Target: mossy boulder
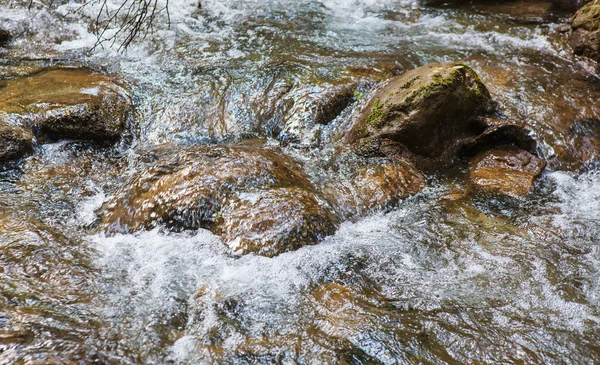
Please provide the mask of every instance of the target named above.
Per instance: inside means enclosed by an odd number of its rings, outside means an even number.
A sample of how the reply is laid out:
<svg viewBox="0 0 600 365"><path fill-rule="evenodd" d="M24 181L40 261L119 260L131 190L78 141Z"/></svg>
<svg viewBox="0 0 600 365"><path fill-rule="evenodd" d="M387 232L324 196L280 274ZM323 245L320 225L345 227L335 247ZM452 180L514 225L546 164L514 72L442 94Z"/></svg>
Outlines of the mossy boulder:
<svg viewBox="0 0 600 365"><path fill-rule="evenodd" d="M492 106L490 94L475 72L468 66L458 63L438 63L417 68L389 81L375 92L360 114L346 138L347 142L360 154L372 155L377 154L377 147L384 140L394 141L405 147L413 154L429 159L446 159L452 156L464 140L482 132L483 128L477 118L490 111Z"/></svg>
<svg viewBox="0 0 600 365"><path fill-rule="evenodd" d="M277 152L250 143L246 145L230 146L197 146L165 154L138 173L100 209L101 227L107 234L132 232L162 225L174 230L206 228L223 237L224 241L238 253L254 252L269 256L308 244L313 244L326 235L333 233L339 221L326 202L315 189L306 176L292 160Z"/></svg>
<svg viewBox="0 0 600 365"><path fill-rule="evenodd" d="M512 196L523 196L530 192L536 179L541 173L546 165L545 161L526 151L513 146L506 146L489 150L481 153L475 157L470 166L469 173L469 179L471 184L477 189L485 192L502 194Z"/></svg>
<svg viewBox="0 0 600 365"><path fill-rule="evenodd" d="M568 37L568 43L576 55L580 55L591 59L600 62L600 4L594 1L587 4L577 11L571 19L571 30Z"/></svg>
<svg viewBox="0 0 600 365"><path fill-rule="evenodd" d="M111 78L87 69L52 69L16 79L0 81L0 114L11 121L31 127L40 140L84 139L102 142L109 141L116 141L124 130L125 122L132 110L132 104L124 88Z"/></svg>
<svg viewBox="0 0 600 365"><path fill-rule="evenodd" d="M4 122L0 121L0 162L9 160L21 157L26 153L32 149L32 135L25 129L18 126L10 125Z"/></svg>

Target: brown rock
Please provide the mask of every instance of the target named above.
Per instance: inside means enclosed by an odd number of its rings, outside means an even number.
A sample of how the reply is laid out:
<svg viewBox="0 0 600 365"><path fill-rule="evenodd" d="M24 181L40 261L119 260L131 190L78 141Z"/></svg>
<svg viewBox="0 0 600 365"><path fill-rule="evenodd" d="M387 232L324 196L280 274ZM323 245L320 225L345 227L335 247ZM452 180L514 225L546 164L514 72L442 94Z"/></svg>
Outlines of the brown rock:
<svg viewBox="0 0 600 365"><path fill-rule="evenodd" d="M345 218L356 218L377 210L386 209L396 204L401 200L418 193L427 186L425 179L411 162L400 160L377 159L373 161L364 163L351 162L347 168L349 170L334 178L332 182L324 186L324 191L331 201L336 201L339 212Z"/></svg>
<svg viewBox="0 0 600 365"><path fill-rule="evenodd" d="M223 209L222 220L215 229L220 231L225 242L235 253L244 254L252 252L265 256L274 256L283 252L297 249L303 246L315 244L326 236L334 233L340 221L326 207L326 203L320 201L315 194L296 187L291 188L280 188L254 193L241 194L230 200L229 204Z"/></svg>
<svg viewBox="0 0 600 365"><path fill-rule="evenodd" d="M474 123L475 119L490 110L491 104L490 94L475 72L466 65L457 63L445 63L443 64L432 64L410 71L399 77L392 79L375 93L355 123L346 139L360 155L377 155L370 147L381 144L382 140L392 140L405 146L411 153L430 159L446 160L452 157L463 140L478 134L482 131L478 123ZM369 146L365 151L364 146Z"/></svg>
<svg viewBox="0 0 600 365"><path fill-rule="evenodd" d="M0 114L4 114L9 120L16 120L30 125L41 138L48 137L55 140L64 139L88 139L98 141L116 141L123 131L125 122L132 108L131 102L124 88L108 77L86 69L55 69L16 79L0 81Z"/></svg>
<svg viewBox="0 0 600 365"><path fill-rule="evenodd" d="M20 157L32 149L32 135L26 130L20 127L8 125L9 124L0 121L0 162Z"/></svg>
<svg viewBox="0 0 600 365"><path fill-rule="evenodd" d="M571 32L568 38L568 42L575 54L590 58L600 63L600 5L595 2L590 2L577 11L571 20Z"/></svg>
<svg viewBox="0 0 600 365"><path fill-rule="evenodd" d="M469 171L469 178L471 183L477 188L483 191L505 194L511 196L522 196L527 194L531 189L535 180L541 173L546 165L545 161L535 156L528 152L512 146L507 146L483 152L476 156L472 162Z"/></svg>
<svg viewBox="0 0 600 365"><path fill-rule="evenodd" d="M227 244L239 253L255 252L262 255L272 256L304 245L317 243L319 239L334 232L339 221L327 204L318 194L306 176L292 160L276 152L263 149L255 145L250 144L235 146L196 146L161 157L127 183L101 210L102 228L109 234L119 232L131 232L163 225L175 230L206 228L223 237Z"/></svg>

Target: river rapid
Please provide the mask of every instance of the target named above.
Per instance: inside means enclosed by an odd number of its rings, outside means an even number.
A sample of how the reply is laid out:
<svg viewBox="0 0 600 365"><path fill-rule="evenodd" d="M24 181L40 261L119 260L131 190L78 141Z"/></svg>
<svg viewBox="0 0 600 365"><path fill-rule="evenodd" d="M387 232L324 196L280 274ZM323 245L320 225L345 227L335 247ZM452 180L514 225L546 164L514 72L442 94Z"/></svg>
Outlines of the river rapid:
<svg viewBox="0 0 600 365"><path fill-rule="evenodd" d="M203 0L200 9L196 0L170 0L170 26L163 11L155 32L133 42L124 53L105 43L91 50L97 40L89 27L100 7L58 1L50 7L37 2L28 11L27 1L8 0L0 3L0 25L17 35L9 47L0 51L0 79L11 79L47 67L81 65L121 77L137 107L130 133L114 147L104 148L82 141L64 141L36 146L33 155L0 166L0 364L600 364L600 170L598 145L577 143L547 126L577 119L580 137L600 136L600 79L591 62L573 56L556 29L570 16L541 0L504 2L499 5L428 6L405 0ZM477 71L506 116L528 122L548 167L530 194L520 199L465 194L464 166L427 175L428 188L385 211L373 211L365 217L343 222L337 232L316 245L270 257L231 254L219 237L204 229L174 233L163 228L108 237L94 229L97 211L125 181L147 164L144 152L161 146L186 146L258 139L268 145L277 145L306 169L311 178L320 179L316 161L330 153L322 143L337 133L361 102L357 100L328 125L316 125L311 119L313 103L331 87L355 82L359 99L381 81L430 62L463 61Z"/></svg>

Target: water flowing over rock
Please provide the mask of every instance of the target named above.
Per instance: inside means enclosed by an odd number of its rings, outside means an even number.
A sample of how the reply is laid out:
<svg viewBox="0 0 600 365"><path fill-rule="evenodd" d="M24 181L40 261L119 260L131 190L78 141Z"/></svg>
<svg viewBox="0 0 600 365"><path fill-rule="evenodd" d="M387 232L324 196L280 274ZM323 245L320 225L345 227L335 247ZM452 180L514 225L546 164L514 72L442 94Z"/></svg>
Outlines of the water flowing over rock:
<svg viewBox="0 0 600 365"><path fill-rule="evenodd" d="M0 161L4 161L20 157L22 156L32 148L32 135L26 130L17 126L13 126L0 122Z"/></svg>
<svg viewBox="0 0 600 365"><path fill-rule="evenodd" d="M126 121L132 109L132 104L124 88L107 76L85 69L52 69L25 77L0 81L0 115L14 122L33 129L40 140L85 139L100 142L113 142L120 138L125 126Z"/></svg>
<svg viewBox="0 0 600 365"><path fill-rule="evenodd" d="M585 56L600 63L600 5L595 0L584 6L576 12L571 21L571 31L568 37L568 43L571 47L576 55Z"/></svg>
<svg viewBox="0 0 600 365"><path fill-rule="evenodd" d="M238 253L254 252L270 256L305 245L317 243L319 239L334 232L339 220L332 212L325 200L321 198L306 176L292 160L277 152L266 150L251 144L237 146L195 147L163 156L131 180L105 205L100 213L103 227L107 233L132 232L142 229L150 229L162 224L175 230L207 228L220 235Z"/></svg>
<svg viewBox="0 0 600 365"><path fill-rule="evenodd" d="M410 160L399 158L375 158L367 159L347 154L337 161L338 171L331 171L327 174L333 177L327 183L323 184L324 193L331 201L335 201L338 214L347 219L356 219L375 212L388 209L394 206L401 200L418 193L427 185L424 177Z"/></svg>
<svg viewBox="0 0 600 365"><path fill-rule="evenodd" d="M507 146L483 152L476 156L472 162L470 167L469 174L470 182L478 189L489 192L498 193L514 196L523 196L530 192L533 186L534 181L541 173L546 165L545 161L525 151L515 147Z"/></svg>
<svg viewBox="0 0 600 365"><path fill-rule="evenodd" d="M412 153L423 158L443 161L451 159L463 141L482 132L483 128L476 119L491 110L491 96L476 73L467 65L454 63L427 65L408 72L388 82L373 95L353 126L346 139L360 155L376 155L381 149L382 141L398 142Z"/></svg>

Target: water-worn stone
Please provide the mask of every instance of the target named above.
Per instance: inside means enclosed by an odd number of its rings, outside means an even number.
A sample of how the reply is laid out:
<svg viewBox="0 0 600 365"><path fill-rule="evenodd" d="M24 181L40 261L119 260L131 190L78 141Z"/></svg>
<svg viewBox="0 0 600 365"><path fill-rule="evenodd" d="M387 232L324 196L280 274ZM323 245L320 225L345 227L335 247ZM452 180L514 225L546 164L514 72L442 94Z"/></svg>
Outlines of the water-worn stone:
<svg viewBox="0 0 600 365"><path fill-rule="evenodd" d="M374 161L363 163L356 161L341 161L347 171L342 172L323 187L324 192L331 201L335 201L339 214L346 219L353 219L376 211L385 209L397 204L400 200L416 194L426 187L426 182L424 177L410 161L397 159L374 159Z"/></svg>
<svg viewBox="0 0 600 365"><path fill-rule="evenodd" d="M273 256L285 251L293 250L309 244L315 244L326 236L334 233L339 222L338 218L327 209L325 203L318 198L315 194L297 187L280 188L254 193L247 193L241 194L230 200L228 205L223 208L222 218L216 229L222 232L222 236L227 244L235 253L242 254L252 252L265 256Z"/></svg>
<svg viewBox="0 0 600 365"><path fill-rule="evenodd" d="M101 210L102 227L106 233L131 232L163 225L175 230L206 228L221 236L237 252L244 253L253 252L270 256L308 244L314 244L321 238L333 232L337 226L338 220L307 178L292 160L276 152L263 149L258 146L250 144L235 146L197 146L163 156L139 173L120 190Z"/></svg>
<svg viewBox="0 0 600 365"><path fill-rule="evenodd" d="M127 117L133 106L124 88L107 76L85 69L55 69L20 78L0 81L0 114L11 120L30 126L41 140L48 138L52 140L69 139L87 139L101 142L117 140L123 131Z"/></svg>
<svg viewBox="0 0 600 365"><path fill-rule="evenodd" d="M577 11L571 19L571 31L568 37L568 43L573 50L575 54L587 57L600 63L600 4L594 1L587 4Z"/></svg>
<svg viewBox="0 0 600 365"><path fill-rule="evenodd" d="M3 122L0 122L0 162L5 161L23 156L26 153L32 148L32 135L26 130L18 126L9 125Z"/></svg>
<svg viewBox="0 0 600 365"><path fill-rule="evenodd" d="M413 154L431 159L445 160L453 156L456 150L464 140L481 133L484 128L476 119L490 110L491 106L490 94L477 75L470 67L459 63L444 63L427 65L408 72L401 76L392 79L376 91L354 124L346 139L357 153L365 155L376 155L379 149L382 139L397 142L406 147Z"/></svg>
<svg viewBox="0 0 600 365"><path fill-rule="evenodd" d="M535 156L528 152L513 146L507 146L483 152L476 156L472 162L469 171L469 180L477 189L493 193L498 193L513 196L523 196L530 192L535 180L541 173L546 165L545 161Z"/></svg>

